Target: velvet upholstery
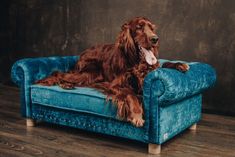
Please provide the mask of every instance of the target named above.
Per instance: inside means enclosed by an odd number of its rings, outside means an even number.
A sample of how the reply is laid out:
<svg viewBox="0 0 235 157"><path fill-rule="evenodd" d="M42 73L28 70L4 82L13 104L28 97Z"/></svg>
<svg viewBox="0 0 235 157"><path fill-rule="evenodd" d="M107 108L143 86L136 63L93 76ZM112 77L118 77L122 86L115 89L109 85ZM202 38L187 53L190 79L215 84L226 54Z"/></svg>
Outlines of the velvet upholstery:
<svg viewBox="0 0 235 157"><path fill-rule="evenodd" d="M202 105L201 99L201 95L196 95L192 97L190 97L174 104L165 106L159 108L159 122L158 135L157 139L153 139L158 141L153 141L153 143L162 143L166 141L176 135L183 130L192 125L200 120L201 116L201 103Z"/></svg>
<svg viewBox="0 0 235 157"><path fill-rule="evenodd" d="M31 117L31 108L30 87L35 81L43 78L51 74L52 72L57 71L68 71L68 70L73 68L78 58L78 56L70 56L66 57L55 57L29 58L20 60L15 63L12 68L11 75L13 82L14 82L19 86L21 91L20 95L21 99L21 112L24 117Z"/></svg>
<svg viewBox="0 0 235 157"><path fill-rule="evenodd" d="M184 73L178 71L173 69L164 68L160 68L148 74L145 79L144 86L144 91L149 90L149 87L152 85L156 86L154 91L152 91L156 93L154 93L158 98L158 100L160 105L169 104L176 102L183 99L183 98L192 96L201 92L208 88L215 83L216 77L215 71L210 65L202 63L194 62L188 63L189 67L190 65L190 69L188 72ZM160 59L161 63L162 63L168 60L161 61ZM157 83L153 83L157 80L159 80ZM163 88L162 86L163 83Z"/></svg>
<svg viewBox="0 0 235 157"><path fill-rule="evenodd" d="M21 89L21 97L22 115L31 118L87 130L136 140L148 143L155 143L160 144L168 140L200 119L201 114L202 96L202 92L210 87L215 83L216 77L215 71L210 65L202 63L194 62L189 63L190 69L187 73L182 73L176 70L170 69L160 68L148 74L144 80L143 95L143 104L145 124L140 128L135 127L129 123L118 120L116 116L116 107L110 102L105 102L106 96L94 89L86 88L77 88L73 90L65 90L56 86L48 87L32 84L37 80L49 75L54 71L66 71L73 68L78 57L73 56L67 57L55 57L28 59L21 60L15 63L12 68L12 79ZM161 64L169 60L160 60Z"/></svg>
<svg viewBox="0 0 235 157"><path fill-rule="evenodd" d="M67 109L76 111L89 113L97 115L101 115L105 117L112 118L116 118L116 110L117 112L116 106L111 103L111 101L106 100L106 96L100 92L94 89L90 88L76 88L72 90L66 90L61 88L57 86L50 86L32 85L31 88L31 97L32 103L39 104L46 106L55 106L58 108Z"/></svg>
<svg viewBox="0 0 235 157"><path fill-rule="evenodd" d="M134 140L142 141L143 142L148 143L148 137L149 139L147 127L144 127L138 128L134 126L127 122L125 122L111 118L101 116L88 113L84 112L80 112L69 110L65 110L60 108L54 107L50 107L38 104L32 104L32 118L35 119L44 121L58 124L86 130L101 133L115 136L122 137Z"/></svg>

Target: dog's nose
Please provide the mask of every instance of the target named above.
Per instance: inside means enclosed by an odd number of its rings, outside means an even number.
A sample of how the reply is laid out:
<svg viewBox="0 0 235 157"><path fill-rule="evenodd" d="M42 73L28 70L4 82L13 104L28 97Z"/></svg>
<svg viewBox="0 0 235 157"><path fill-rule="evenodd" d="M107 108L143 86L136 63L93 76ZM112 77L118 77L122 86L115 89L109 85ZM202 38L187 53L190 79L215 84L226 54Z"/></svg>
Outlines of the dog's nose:
<svg viewBox="0 0 235 157"><path fill-rule="evenodd" d="M157 43L159 39L158 36L152 36L150 39L152 43L152 44L156 44Z"/></svg>

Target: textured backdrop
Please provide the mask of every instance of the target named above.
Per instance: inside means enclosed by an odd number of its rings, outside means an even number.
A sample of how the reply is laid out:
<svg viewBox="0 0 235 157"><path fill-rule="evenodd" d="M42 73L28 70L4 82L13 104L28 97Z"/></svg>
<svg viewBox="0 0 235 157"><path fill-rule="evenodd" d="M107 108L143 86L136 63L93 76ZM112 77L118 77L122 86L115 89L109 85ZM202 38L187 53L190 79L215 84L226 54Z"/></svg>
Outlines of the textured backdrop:
<svg viewBox="0 0 235 157"><path fill-rule="evenodd" d="M89 46L101 43L114 42L122 24L127 20L137 16L146 16L159 26L159 33L161 45L160 50L160 58L185 60L190 61L200 61L208 63L215 67L217 71L218 79L216 87L205 93L203 109L206 111L235 115L235 83L234 79L235 73L235 1L231 0L129 0L121 1L119 0L1 0L0 5L0 15L1 19L0 30L0 82L10 84L10 68L13 62L20 58L44 56L65 55L76 55Z"/></svg>

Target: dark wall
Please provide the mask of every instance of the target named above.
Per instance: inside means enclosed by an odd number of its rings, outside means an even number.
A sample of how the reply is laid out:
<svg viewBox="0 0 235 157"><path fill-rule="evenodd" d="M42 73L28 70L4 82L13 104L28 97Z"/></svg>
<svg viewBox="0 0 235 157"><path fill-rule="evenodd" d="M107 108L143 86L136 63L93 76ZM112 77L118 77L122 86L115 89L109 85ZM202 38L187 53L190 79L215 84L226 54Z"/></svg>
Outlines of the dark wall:
<svg viewBox="0 0 235 157"><path fill-rule="evenodd" d="M18 59L28 57L63 55L76 55L86 48L93 45L100 43L114 42L122 24L127 20L137 16L146 16L159 26L159 34L161 42L160 53L160 58L173 59L177 59L189 61L199 61L208 63L215 67L217 71L218 80L216 86L212 89L206 92L204 98L203 110L235 115L235 83L234 79L235 73L235 34L235 1L231 0L132 0L125 1L115 0L15 0L2 0L0 3L1 18L0 39L1 44L0 49L0 82L5 83L9 83L9 71L12 63Z"/></svg>

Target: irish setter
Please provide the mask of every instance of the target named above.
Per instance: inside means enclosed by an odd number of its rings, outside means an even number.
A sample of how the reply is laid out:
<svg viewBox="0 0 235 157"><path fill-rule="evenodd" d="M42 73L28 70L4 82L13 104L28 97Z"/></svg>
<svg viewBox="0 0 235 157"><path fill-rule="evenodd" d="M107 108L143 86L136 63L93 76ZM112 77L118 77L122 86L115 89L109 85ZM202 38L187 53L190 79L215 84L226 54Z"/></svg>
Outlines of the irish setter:
<svg viewBox="0 0 235 157"><path fill-rule="evenodd" d="M159 44L159 39L155 31L155 25L150 22L147 18L141 17L137 17L122 25L121 30L115 43L113 44L94 46L86 50L82 53L73 70L65 73L59 72L55 72L50 76L44 79L37 81L36 83L49 86L54 85L58 85L66 89L70 89L76 86L80 87L85 86L95 88L100 90L104 93L108 95L108 98L112 98L112 102L117 105L117 114L120 119L130 121L134 126L140 127L144 125L142 103L142 87L144 78L147 73L159 67L159 64L157 59ZM166 68L174 68L184 72L188 70L189 66L187 64L179 63L171 63L167 62L162 66Z"/></svg>

